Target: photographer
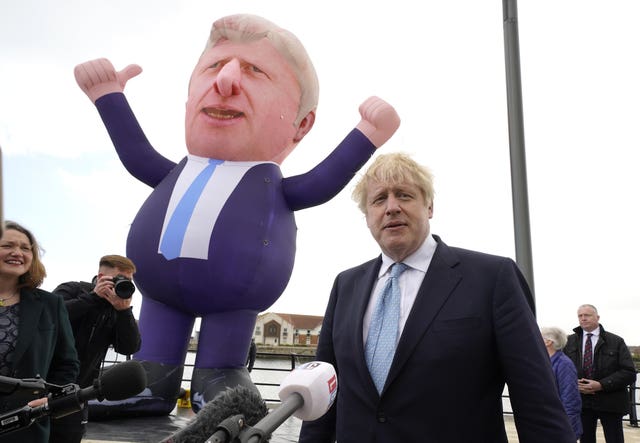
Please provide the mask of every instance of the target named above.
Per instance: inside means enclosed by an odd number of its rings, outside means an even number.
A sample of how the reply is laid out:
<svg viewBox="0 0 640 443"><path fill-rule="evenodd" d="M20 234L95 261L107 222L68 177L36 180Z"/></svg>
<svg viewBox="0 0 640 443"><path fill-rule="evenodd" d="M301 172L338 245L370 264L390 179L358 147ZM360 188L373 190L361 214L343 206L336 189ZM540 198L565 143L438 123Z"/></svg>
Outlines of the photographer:
<svg viewBox="0 0 640 443"><path fill-rule="evenodd" d="M118 255L106 255L100 259L98 274L91 283L80 281L61 283L53 292L63 297L67 308L75 340L75 344L80 362L80 374L76 383L82 388L90 386L99 373L101 364L110 345L120 354L133 354L139 350L141 342L139 331L131 307L131 297L135 289L131 280L136 270L134 263L128 258ZM83 411L52 421L52 429L50 442L80 442L85 431L85 425L88 415L88 408Z"/></svg>

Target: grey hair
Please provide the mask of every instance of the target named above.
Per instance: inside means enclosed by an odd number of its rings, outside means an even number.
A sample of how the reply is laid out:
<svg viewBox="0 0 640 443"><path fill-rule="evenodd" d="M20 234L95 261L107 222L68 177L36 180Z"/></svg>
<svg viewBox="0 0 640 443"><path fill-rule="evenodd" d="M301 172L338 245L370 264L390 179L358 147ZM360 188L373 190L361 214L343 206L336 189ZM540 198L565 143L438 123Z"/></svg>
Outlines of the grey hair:
<svg viewBox="0 0 640 443"><path fill-rule="evenodd" d="M563 349L566 345L568 340L567 335L561 328L555 327L542 327L541 330L542 338L550 340L553 342L553 346L555 350L559 350Z"/></svg>
<svg viewBox="0 0 640 443"><path fill-rule="evenodd" d="M593 309L594 313L597 315L598 315L598 311L596 307L594 305L588 304L583 304L578 307L578 310L582 308L589 308Z"/></svg>

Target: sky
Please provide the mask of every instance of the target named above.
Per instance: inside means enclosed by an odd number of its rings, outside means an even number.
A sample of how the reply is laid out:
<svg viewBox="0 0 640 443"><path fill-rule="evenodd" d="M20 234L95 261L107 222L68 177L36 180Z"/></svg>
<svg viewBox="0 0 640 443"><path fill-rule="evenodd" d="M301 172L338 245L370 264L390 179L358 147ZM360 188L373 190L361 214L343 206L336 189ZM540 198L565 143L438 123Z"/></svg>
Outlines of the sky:
<svg viewBox="0 0 640 443"><path fill-rule="evenodd" d="M119 161L95 108L74 82L74 65L105 56L118 70L133 62L143 67L143 73L129 82L124 90L150 142L162 154L177 163L184 155L184 107L189 76L205 44L212 21L226 15L243 12L261 15L296 34L308 50L320 78L320 99L315 126L282 165L284 177L306 172L323 159L359 121L358 107L368 96L379 96L394 106L402 120L399 130L378 152L407 152L434 172L436 192L431 230L451 245L515 258L506 98L502 1L350 1L346 2L252 1L87 0L23 0L0 5L0 145L3 153L4 217L22 223L33 231L45 252L43 259L49 273L42 287L50 291L63 281L92 279L102 254L124 254L128 226L151 189L128 174ZM640 104L640 26L640 3L635 0L526 0L518 3L525 142L537 319L541 326L558 326L568 331L577 325L576 311L580 303L595 304L605 328L622 336L629 345L640 345L639 219L637 199ZM296 212L298 235L296 262L290 284L270 312L323 315L335 274L377 256L379 250L350 195L355 179L335 198L321 206ZM139 311L140 293L135 293L134 312Z"/></svg>

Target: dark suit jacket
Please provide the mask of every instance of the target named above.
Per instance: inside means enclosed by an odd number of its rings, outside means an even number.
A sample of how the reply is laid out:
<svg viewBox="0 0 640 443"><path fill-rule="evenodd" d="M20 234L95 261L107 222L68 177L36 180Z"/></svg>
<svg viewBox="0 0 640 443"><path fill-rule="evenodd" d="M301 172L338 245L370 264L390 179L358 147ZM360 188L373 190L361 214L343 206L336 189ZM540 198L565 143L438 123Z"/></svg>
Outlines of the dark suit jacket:
<svg viewBox="0 0 640 443"><path fill-rule="evenodd" d="M73 336L66 308L61 297L39 289L22 289L20 295L20 304L18 334L11 377L21 379L39 376L49 383L63 385L75 382L79 372L79 363L75 349ZM38 420L30 426L19 431L0 435L0 442L15 442L44 443L48 441L49 431L49 419L45 418Z"/></svg>
<svg viewBox="0 0 640 443"><path fill-rule="evenodd" d="M365 363L363 340L363 316L382 261L378 258L341 273L336 278L322 327L317 353L317 359L333 364L338 372L338 393L336 403L325 416L316 421L303 423L299 442L333 442L336 435L339 443L396 442L506 443L501 395L506 381L521 443L575 443L575 438L559 398L548 355L544 347L539 329L527 301L531 291L512 259L449 247L434 235L438 245L405 326L382 395L378 394Z"/></svg>

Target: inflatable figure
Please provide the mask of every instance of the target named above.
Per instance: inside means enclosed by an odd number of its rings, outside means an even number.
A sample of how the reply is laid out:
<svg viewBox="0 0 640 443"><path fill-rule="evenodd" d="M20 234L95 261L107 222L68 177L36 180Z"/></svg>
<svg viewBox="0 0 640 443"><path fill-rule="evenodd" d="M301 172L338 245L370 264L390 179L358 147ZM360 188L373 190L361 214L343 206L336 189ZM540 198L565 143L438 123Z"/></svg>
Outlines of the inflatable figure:
<svg viewBox="0 0 640 443"><path fill-rule="evenodd" d="M122 92L127 81L141 72L141 68L133 64L118 73L107 59L92 60L75 67L76 82L96 105L124 166L134 176L154 189L131 224L127 242L127 254L138 266L135 281L143 297L139 321L143 345L134 358L142 362L147 372L150 386L137 396L115 404L91 404L91 418L119 415L166 415L174 408L180 388L185 357L195 318L202 318L191 388L191 400L195 412L227 386L243 385L255 390L245 365L257 314L269 308L283 292L293 270L296 242L296 227L293 212L323 203L335 196L379 147L391 137L401 123L393 107L377 97L368 98L360 107L361 121L326 159L306 174L283 178L279 165L313 126L318 97L318 84L315 71L303 46L293 34L262 18L251 15L233 15L214 22L207 45L193 71L189 84L185 123L187 155L178 165L158 154L147 141Z"/></svg>

